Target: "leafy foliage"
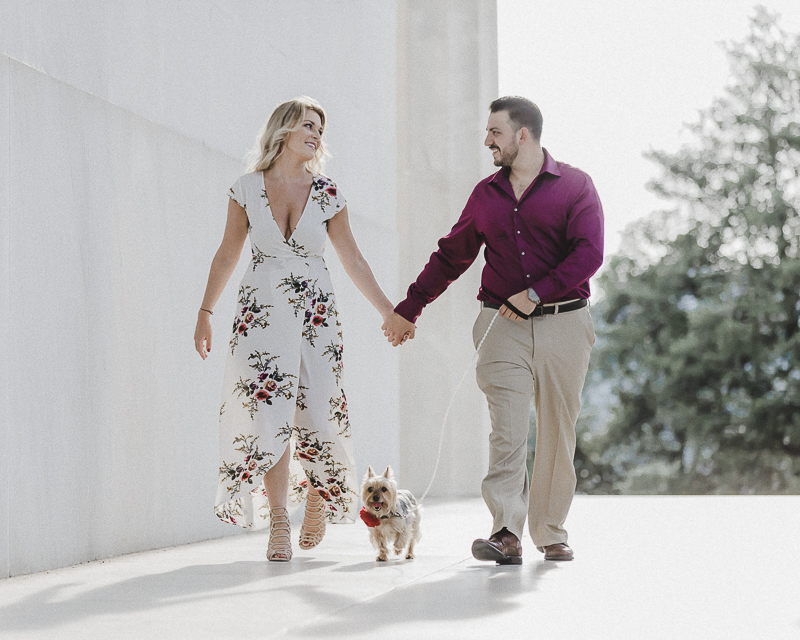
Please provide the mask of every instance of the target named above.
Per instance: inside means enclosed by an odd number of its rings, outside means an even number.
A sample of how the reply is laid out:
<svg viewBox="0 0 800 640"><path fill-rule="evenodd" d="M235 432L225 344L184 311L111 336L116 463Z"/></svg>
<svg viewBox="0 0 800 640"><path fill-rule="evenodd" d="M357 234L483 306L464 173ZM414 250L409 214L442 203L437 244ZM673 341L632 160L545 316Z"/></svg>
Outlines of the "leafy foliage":
<svg viewBox="0 0 800 640"><path fill-rule="evenodd" d="M776 17L760 7L751 21L750 37L728 46L733 82L690 129L692 141L675 153L656 151L647 155L662 168L662 176L649 186L675 206L671 211L659 212L631 228L620 253L612 258L600 279L605 298L600 305L599 339L586 389L588 406L579 425L578 488L587 492L760 493L800 493L800 78L800 37L781 31ZM591 399L604 391L616 400L606 408Z"/></svg>

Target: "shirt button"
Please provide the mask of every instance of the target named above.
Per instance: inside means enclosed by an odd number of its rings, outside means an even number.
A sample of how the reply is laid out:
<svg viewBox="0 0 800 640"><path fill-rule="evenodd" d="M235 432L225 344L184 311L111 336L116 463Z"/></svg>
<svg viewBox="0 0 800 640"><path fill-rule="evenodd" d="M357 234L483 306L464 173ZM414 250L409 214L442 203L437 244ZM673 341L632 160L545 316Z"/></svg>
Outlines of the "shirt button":
<svg viewBox="0 0 800 640"><path fill-rule="evenodd" d="M530 278L530 274L526 274L526 278Z"/></svg>
<svg viewBox="0 0 800 640"><path fill-rule="evenodd" d="M525 252L521 252L521 255L524 256L525 254Z"/></svg>
<svg viewBox="0 0 800 640"><path fill-rule="evenodd" d="M515 233L520 234L520 231L519 230Z"/></svg>
<svg viewBox="0 0 800 640"><path fill-rule="evenodd" d="M518 212L518 209L516 208L513 210L516 212Z"/></svg>

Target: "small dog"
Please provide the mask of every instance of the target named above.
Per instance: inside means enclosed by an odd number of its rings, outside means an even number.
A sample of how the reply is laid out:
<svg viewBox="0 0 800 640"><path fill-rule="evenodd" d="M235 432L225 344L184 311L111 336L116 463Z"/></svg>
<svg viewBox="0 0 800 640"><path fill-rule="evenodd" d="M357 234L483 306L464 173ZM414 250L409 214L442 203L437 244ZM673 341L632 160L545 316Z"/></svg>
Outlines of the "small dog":
<svg viewBox="0 0 800 640"><path fill-rule="evenodd" d="M421 537L420 527L421 507L415 498L409 491L397 489L397 484L393 476L391 467L387 467L383 475L376 475L370 466L362 482L361 493L365 506L361 511L361 517L370 529L370 541L378 552L377 561L387 561L390 545L396 554L402 555L406 546L405 559L414 559L414 547Z"/></svg>

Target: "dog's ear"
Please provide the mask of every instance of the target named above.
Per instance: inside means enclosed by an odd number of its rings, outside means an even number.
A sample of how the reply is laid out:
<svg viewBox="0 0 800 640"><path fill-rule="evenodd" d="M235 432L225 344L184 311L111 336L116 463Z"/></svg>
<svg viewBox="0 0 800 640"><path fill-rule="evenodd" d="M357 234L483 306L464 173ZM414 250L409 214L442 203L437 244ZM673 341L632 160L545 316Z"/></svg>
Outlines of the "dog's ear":
<svg viewBox="0 0 800 640"><path fill-rule="evenodd" d="M386 470L383 475L384 478L388 479L392 479L393 475L392 471L391 466L387 466Z"/></svg>
<svg viewBox="0 0 800 640"><path fill-rule="evenodd" d="M375 474L371 466L368 466L367 474L366 478L371 478L375 476Z"/></svg>

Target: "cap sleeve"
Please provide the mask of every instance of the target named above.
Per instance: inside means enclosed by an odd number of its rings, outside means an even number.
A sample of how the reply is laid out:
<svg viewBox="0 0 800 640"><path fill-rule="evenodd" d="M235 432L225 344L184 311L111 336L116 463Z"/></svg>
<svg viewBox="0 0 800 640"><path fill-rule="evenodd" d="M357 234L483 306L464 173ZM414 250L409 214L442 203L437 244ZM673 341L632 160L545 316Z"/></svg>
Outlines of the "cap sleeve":
<svg viewBox="0 0 800 640"><path fill-rule="evenodd" d="M334 216L346 206L346 202L337 185L330 178L320 175L315 179L314 188L318 193L311 198L318 202L327 220Z"/></svg>
<svg viewBox="0 0 800 640"><path fill-rule="evenodd" d="M336 184L333 185L335 192L335 196L333 197L334 211L334 215L343 209L347 204L345 199L340 190Z"/></svg>
<svg viewBox="0 0 800 640"><path fill-rule="evenodd" d="M229 190L228 194L231 199L242 207L246 210L246 203L244 195L244 190L242 186L242 178L240 177L233 185Z"/></svg>

